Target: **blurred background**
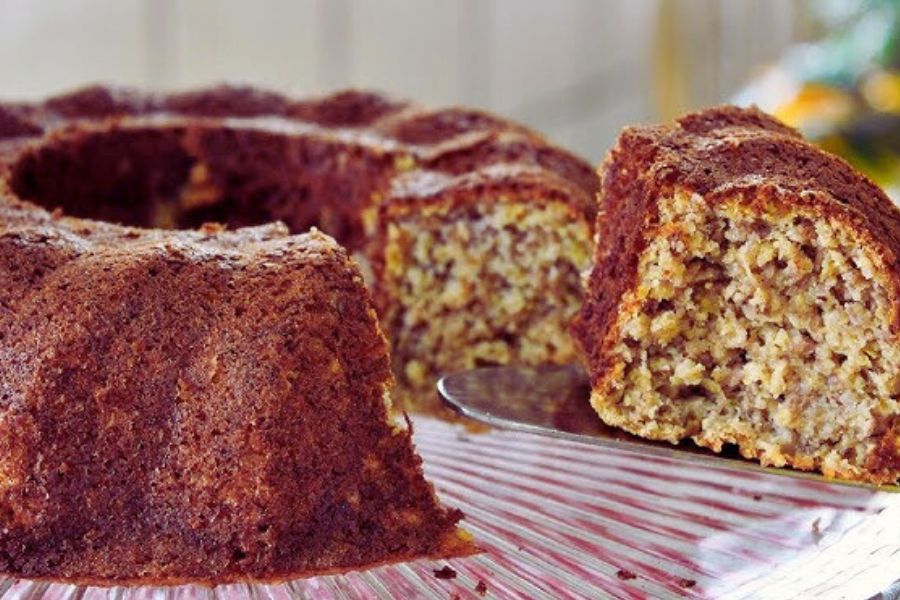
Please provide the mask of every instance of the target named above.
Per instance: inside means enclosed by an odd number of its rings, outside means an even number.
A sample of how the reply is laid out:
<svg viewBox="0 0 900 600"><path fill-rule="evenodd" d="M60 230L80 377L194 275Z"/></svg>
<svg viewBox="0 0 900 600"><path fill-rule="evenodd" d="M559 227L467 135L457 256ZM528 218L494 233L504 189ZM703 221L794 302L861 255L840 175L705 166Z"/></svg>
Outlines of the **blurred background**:
<svg viewBox="0 0 900 600"><path fill-rule="evenodd" d="M895 117L900 111L900 78L896 70L898 1L889 0L255 0L0 0L0 95L6 98L34 98L99 81L162 89L183 89L222 81L249 82L299 94L349 87L376 88L432 105L463 104L485 108L530 124L591 161L599 161L623 124L668 118L689 109L730 100L762 105L862 166L893 192L899 171Z"/></svg>

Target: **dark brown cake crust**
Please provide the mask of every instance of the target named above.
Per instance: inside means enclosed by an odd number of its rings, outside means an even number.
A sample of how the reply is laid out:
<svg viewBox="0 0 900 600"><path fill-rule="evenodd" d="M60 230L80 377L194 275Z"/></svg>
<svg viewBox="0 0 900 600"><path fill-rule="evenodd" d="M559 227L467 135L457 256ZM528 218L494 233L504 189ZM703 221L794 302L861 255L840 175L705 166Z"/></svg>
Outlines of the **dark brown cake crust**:
<svg viewBox="0 0 900 600"><path fill-rule="evenodd" d="M785 192L795 195L795 202L816 204L824 214L833 215L863 231L870 231L891 272L895 299L900 297L900 220L883 191L840 158L821 151L804 141L796 131L758 110L725 106L687 115L671 125L626 128L599 170L602 176L595 262L588 285L589 297L571 328L588 365L592 382L598 382L610 368L607 333L616 320L615 311L624 292L634 286L637 275L637 261L647 242L644 232L657 219L655 199L671 195L676 186L715 200L743 191L760 196ZM900 304L895 305L893 328L900 331Z"/></svg>
<svg viewBox="0 0 900 600"><path fill-rule="evenodd" d="M280 226L225 232L214 230L164 234L48 217L21 222L21 215L4 208L6 228L0 237L0 371L0 423L0 519L0 571L18 576L109 583L283 578L464 549L454 530L461 513L439 507L412 448L410 432L391 428L383 395L391 380L387 351L359 273L342 249L321 233L290 237Z"/></svg>

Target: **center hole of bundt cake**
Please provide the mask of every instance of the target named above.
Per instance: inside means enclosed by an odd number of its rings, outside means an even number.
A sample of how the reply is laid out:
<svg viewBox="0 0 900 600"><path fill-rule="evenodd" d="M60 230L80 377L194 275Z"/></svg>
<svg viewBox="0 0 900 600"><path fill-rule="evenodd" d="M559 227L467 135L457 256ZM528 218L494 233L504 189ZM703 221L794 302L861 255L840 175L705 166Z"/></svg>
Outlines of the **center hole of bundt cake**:
<svg viewBox="0 0 900 600"><path fill-rule="evenodd" d="M621 321L623 338L616 350L624 369L616 403L628 413L632 429L653 428L653 435L675 441L687 435L716 444L724 440L751 446L749 452L781 465L783 454L799 451L812 456L825 468L841 460L862 461L866 449L853 446L878 427L878 415L894 415L900 393L900 354L888 325L892 317L886 285L875 278L874 260L841 224L783 208L762 215L747 208L740 198L711 206L697 196L681 194L660 203L660 230L641 256L640 277L632 312Z"/></svg>
<svg viewBox="0 0 900 600"><path fill-rule="evenodd" d="M213 221L233 228L283 221L292 232L303 232L315 225L353 249L363 236L357 215L359 202L369 196L369 187L380 179L377 169L384 166L349 155L349 151L320 141L282 135L270 131L216 127L116 127L95 131L66 132L23 154L13 167L12 188L19 196L51 210L59 209L66 215L140 227L171 229L192 229Z"/></svg>
<svg viewBox="0 0 900 600"><path fill-rule="evenodd" d="M191 227L193 223L180 222L174 217L180 194L188 180L194 162L181 145L179 133L173 130L151 130L125 131L108 131L63 135L25 153L14 166L11 180L13 191L21 197L51 210L59 209L66 215L112 222L131 226L172 228Z"/></svg>

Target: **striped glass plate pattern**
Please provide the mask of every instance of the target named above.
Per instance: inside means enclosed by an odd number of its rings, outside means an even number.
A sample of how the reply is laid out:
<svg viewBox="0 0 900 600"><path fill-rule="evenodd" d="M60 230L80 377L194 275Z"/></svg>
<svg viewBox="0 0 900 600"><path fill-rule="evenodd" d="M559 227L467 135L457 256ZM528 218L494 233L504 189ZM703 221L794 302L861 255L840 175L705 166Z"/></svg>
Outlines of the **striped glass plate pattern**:
<svg viewBox="0 0 900 600"><path fill-rule="evenodd" d="M466 511L465 526L485 551L477 556L443 561L419 561L337 576L304 579L276 585L229 585L211 589L195 586L164 588L100 588L6 580L0 583L1 599L220 599L483 598L838 598L865 599L889 589L900 576L900 494L687 462L682 460L502 431L474 434L456 426L425 418L415 419L416 442L443 501ZM452 579L438 578L435 571L449 565Z"/></svg>

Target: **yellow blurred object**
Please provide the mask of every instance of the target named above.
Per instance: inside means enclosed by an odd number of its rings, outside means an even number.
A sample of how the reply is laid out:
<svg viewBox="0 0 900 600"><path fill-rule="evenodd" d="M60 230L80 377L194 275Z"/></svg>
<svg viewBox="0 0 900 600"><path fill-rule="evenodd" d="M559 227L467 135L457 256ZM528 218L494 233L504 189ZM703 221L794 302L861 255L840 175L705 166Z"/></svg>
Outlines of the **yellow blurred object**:
<svg viewBox="0 0 900 600"><path fill-rule="evenodd" d="M877 71L866 78L861 88L861 92L868 103L878 111L900 114L900 74L895 71Z"/></svg>
<svg viewBox="0 0 900 600"><path fill-rule="evenodd" d="M687 81L687 67L684 54L683 41L678 34L676 22L676 0L662 0L659 6L657 21L657 28L653 48L654 97L657 116L660 120L671 120L685 112L690 105Z"/></svg>
<svg viewBox="0 0 900 600"><path fill-rule="evenodd" d="M856 108L856 103L852 95L846 91L841 89L814 82L808 82L803 84L798 93L775 109L773 114L779 119L792 126L806 131L830 128L851 118Z"/></svg>

